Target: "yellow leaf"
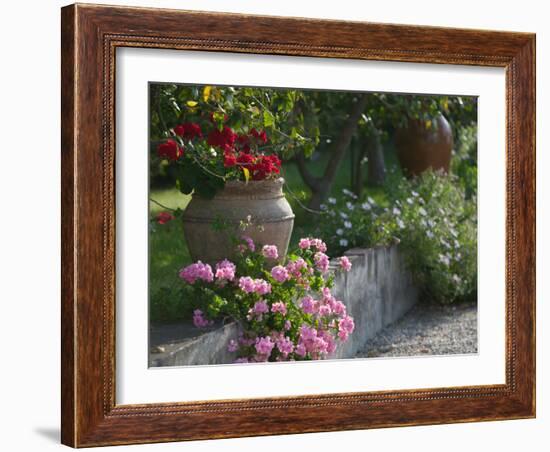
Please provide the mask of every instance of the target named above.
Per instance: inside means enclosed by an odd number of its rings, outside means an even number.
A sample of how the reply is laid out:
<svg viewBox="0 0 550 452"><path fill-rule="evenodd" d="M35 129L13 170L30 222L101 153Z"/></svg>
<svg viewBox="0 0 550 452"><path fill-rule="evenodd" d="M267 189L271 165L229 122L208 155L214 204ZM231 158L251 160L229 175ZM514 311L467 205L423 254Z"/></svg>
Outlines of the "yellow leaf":
<svg viewBox="0 0 550 452"><path fill-rule="evenodd" d="M244 174L245 180L247 183L250 179L250 173L248 169L243 167L242 169Z"/></svg>
<svg viewBox="0 0 550 452"><path fill-rule="evenodd" d="M431 129L432 123L432 121L430 120L426 120L425 123L426 129L429 129L427 130Z"/></svg>
<svg viewBox="0 0 550 452"><path fill-rule="evenodd" d="M192 108L197 106L198 104L199 103L195 101L191 101L191 100L186 102L187 106L191 107Z"/></svg>
<svg viewBox="0 0 550 452"><path fill-rule="evenodd" d="M212 88L211 86L205 86L203 90L203 98L204 102L207 102L210 96L210 95Z"/></svg>

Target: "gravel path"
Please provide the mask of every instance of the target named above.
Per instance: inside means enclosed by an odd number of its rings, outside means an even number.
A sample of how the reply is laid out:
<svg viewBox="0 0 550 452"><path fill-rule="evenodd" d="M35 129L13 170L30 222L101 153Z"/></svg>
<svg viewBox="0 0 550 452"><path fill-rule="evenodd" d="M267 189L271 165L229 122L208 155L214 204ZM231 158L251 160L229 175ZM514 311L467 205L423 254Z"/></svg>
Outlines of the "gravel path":
<svg viewBox="0 0 550 452"><path fill-rule="evenodd" d="M423 303L419 303L399 321L384 329L373 338L358 352L357 357L382 357L456 354L477 353L477 305L473 303L447 306L432 305Z"/></svg>

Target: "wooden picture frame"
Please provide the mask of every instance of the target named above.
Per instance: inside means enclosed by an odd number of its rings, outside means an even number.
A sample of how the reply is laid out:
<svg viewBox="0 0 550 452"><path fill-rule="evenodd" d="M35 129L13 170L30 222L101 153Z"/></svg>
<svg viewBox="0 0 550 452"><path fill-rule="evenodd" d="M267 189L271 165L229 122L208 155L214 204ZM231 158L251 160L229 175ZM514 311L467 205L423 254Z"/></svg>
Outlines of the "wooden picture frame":
<svg viewBox="0 0 550 452"><path fill-rule="evenodd" d="M62 443L75 447L188 440L492 420L535 417L535 38L534 34L321 20L76 4L62 8L62 413ZM375 60L502 67L506 69L506 384L499 385L315 395L311 396L134 405L115 404L115 120L114 90L117 47L138 47Z"/></svg>

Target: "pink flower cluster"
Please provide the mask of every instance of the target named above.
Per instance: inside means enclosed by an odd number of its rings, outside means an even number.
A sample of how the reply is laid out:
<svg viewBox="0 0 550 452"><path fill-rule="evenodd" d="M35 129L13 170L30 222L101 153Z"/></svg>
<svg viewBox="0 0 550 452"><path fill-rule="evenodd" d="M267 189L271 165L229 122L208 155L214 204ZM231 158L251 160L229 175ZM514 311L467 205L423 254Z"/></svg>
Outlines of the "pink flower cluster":
<svg viewBox="0 0 550 452"><path fill-rule="evenodd" d="M329 267L329 258L327 255L320 251L318 251L314 256L314 260L316 268L322 273L326 273L328 271Z"/></svg>
<svg viewBox="0 0 550 452"><path fill-rule="evenodd" d="M262 249L262 255L267 258L272 259L277 259L278 257L278 250L276 246L274 245L264 245Z"/></svg>
<svg viewBox="0 0 550 452"><path fill-rule="evenodd" d="M271 271L271 275L277 282L282 283L286 281L290 278L290 274L286 268L280 265L276 265L278 266L273 267Z"/></svg>
<svg viewBox="0 0 550 452"><path fill-rule="evenodd" d="M312 314L316 312L318 308L318 304L316 300L314 300L312 296L306 295L301 301L300 306L303 312L307 314Z"/></svg>
<svg viewBox="0 0 550 452"><path fill-rule="evenodd" d="M287 308L285 303L281 301L280 301L272 304L271 308L271 312L275 313L279 313L283 315L284 317L287 313Z"/></svg>
<svg viewBox="0 0 550 452"><path fill-rule="evenodd" d="M322 240L313 238L302 239L296 252L290 254L285 262L272 266L268 262L281 258L275 245L257 246L251 238L244 236L240 245L242 253L237 255L235 262L225 259L217 263L213 268L199 261L180 270L180 277L193 287L198 299L203 301L208 307L208 312L219 312L219 316L236 317L242 327L239 337L228 342L226 350L236 354L236 361L241 363L309 359L324 359L334 352L338 343L346 341L355 329L353 318L348 315L344 303L333 296L329 287L330 283L325 275L329 269L330 260L326 253L326 246ZM193 311L193 323L200 329L214 324L200 308ZM351 270L351 261L345 256L338 260L339 267L345 271ZM239 274L239 269L247 269L246 274ZM196 284L199 280L212 285Z"/></svg>
<svg viewBox="0 0 550 452"><path fill-rule="evenodd" d="M319 329L303 324L299 330L299 337L296 349L296 353L304 358L309 353L312 358L321 358L335 351L336 349L336 342L333 336L326 329Z"/></svg>
<svg viewBox="0 0 550 452"><path fill-rule="evenodd" d="M210 326L213 324L213 323L214 322L209 320L204 317L204 313L199 309L195 309L193 313L193 324L198 328L202 328Z"/></svg>
<svg viewBox="0 0 550 452"><path fill-rule="evenodd" d="M254 252L255 250L255 244L253 240L248 236L242 236L242 240L246 243L246 245L251 252Z"/></svg>
<svg viewBox="0 0 550 452"><path fill-rule="evenodd" d="M308 250L312 247L318 249L316 250L324 253L328 250L326 245L321 239L317 238L302 238L299 242L299 247L304 250Z"/></svg>
<svg viewBox="0 0 550 452"><path fill-rule="evenodd" d="M215 277L220 280L233 281L235 276L236 266L235 264L226 259L216 264L216 268Z"/></svg>
<svg viewBox="0 0 550 452"><path fill-rule="evenodd" d="M251 293L255 292L259 295L263 295L267 294L271 292L271 284L264 280L260 278L256 279L252 279L251 277L247 276L245 277L240 277L238 285L241 290L247 293Z"/></svg>
<svg viewBox="0 0 550 452"><path fill-rule="evenodd" d="M270 309L269 306L265 300L259 300L261 301L257 301L251 309L249 309L247 319L251 320L255 317L258 321L262 320L264 314L268 313Z"/></svg>
<svg viewBox="0 0 550 452"><path fill-rule="evenodd" d="M287 270L290 275L296 278L300 278L302 275L302 270L307 269L308 269L308 265L306 261L302 258L301 257L297 259L288 263L286 267Z"/></svg>
<svg viewBox="0 0 550 452"><path fill-rule="evenodd" d="M338 325L338 336L342 341L346 341L351 333L353 332L355 327L353 318L347 315L339 320Z"/></svg>
<svg viewBox="0 0 550 452"><path fill-rule="evenodd" d="M342 316L346 315L346 308L343 302L337 299L331 294L330 289L326 287L322 289L322 296L321 305L329 307L331 312L338 316Z"/></svg>
<svg viewBox="0 0 550 452"><path fill-rule="evenodd" d="M339 258L339 263L341 267L344 271L350 271L352 267L352 265L348 257L347 256L343 256Z"/></svg>
<svg viewBox="0 0 550 452"><path fill-rule="evenodd" d="M199 261L181 269L179 273L180 278L184 279L188 284L194 284L198 279L208 282L212 282L214 277L211 266L208 264L203 264L199 259Z"/></svg>
<svg viewBox="0 0 550 452"><path fill-rule="evenodd" d="M266 356L266 361L269 356L274 348L275 344L271 339L270 337L258 337L255 344L255 348L258 354Z"/></svg>

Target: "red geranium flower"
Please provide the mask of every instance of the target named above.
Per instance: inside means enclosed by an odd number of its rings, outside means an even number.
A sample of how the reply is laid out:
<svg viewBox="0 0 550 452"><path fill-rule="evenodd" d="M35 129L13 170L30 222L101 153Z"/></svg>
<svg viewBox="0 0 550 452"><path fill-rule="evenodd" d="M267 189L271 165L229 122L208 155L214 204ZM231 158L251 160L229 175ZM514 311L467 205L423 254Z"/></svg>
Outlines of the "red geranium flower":
<svg viewBox="0 0 550 452"><path fill-rule="evenodd" d="M224 167L232 167L236 165L237 163L237 158L235 154L232 150L227 150L225 151L224 152Z"/></svg>
<svg viewBox="0 0 550 452"><path fill-rule="evenodd" d="M248 135L243 134L239 134L237 137L237 142L239 145L241 150L246 153L250 153L250 139Z"/></svg>
<svg viewBox="0 0 550 452"><path fill-rule="evenodd" d="M267 135L265 131L266 130L258 131L254 128L253 128L250 130L250 134L261 143L266 144L267 142Z"/></svg>
<svg viewBox="0 0 550 452"><path fill-rule="evenodd" d="M170 160L175 161L184 155L184 149L180 146L172 139L169 139L165 142L158 145L157 151L159 158L165 158Z"/></svg>
<svg viewBox="0 0 550 452"><path fill-rule="evenodd" d="M227 145L231 146L235 143L237 136L230 127L224 126L223 130L221 131L217 129L212 130L209 134L207 141L209 145L213 146L217 146L223 149Z"/></svg>
<svg viewBox="0 0 550 452"><path fill-rule="evenodd" d="M248 167L252 165L255 161L255 157L252 155L244 152L240 152L237 159L237 163L238 163L244 167Z"/></svg>
<svg viewBox="0 0 550 452"><path fill-rule="evenodd" d="M197 137L202 138L202 131L200 125L196 123L191 123L187 123L181 124L174 128L174 132L181 137L189 139L193 139Z"/></svg>
<svg viewBox="0 0 550 452"><path fill-rule="evenodd" d="M281 161L275 154L267 156L263 155L259 157L257 161L252 168L253 172L252 176L253 180L262 180L271 174L280 174L280 169Z"/></svg>
<svg viewBox="0 0 550 452"><path fill-rule="evenodd" d="M161 212L156 216L157 223L163 225L172 220L175 218L173 215L167 212Z"/></svg>

